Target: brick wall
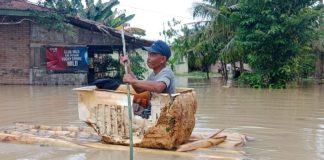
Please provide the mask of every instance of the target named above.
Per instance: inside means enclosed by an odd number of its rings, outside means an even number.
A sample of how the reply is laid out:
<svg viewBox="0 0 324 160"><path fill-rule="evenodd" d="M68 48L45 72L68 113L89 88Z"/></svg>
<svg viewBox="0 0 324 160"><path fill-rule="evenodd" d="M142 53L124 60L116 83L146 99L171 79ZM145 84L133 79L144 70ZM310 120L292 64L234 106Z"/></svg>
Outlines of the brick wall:
<svg viewBox="0 0 324 160"><path fill-rule="evenodd" d="M47 45L55 45L59 46L63 45L121 45L121 40L110 35L106 35L99 33L76 27L74 28L75 33L70 35L49 30L37 24L32 23L28 21L24 21L19 24L0 24L0 84L45 84L54 85L67 84L87 84L87 73L67 74L50 74L46 72L46 64L45 53L40 49ZM7 20L3 22L15 22L24 17L6 17L0 16L0 19Z"/></svg>
<svg viewBox="0 0 324 160"><path fill-rule="evenodd" d="M31 36L30 43L31 53L30 80L31 84L40 85L82 85L87 84L87 73L64 73L58 74L60 73L52 74L47 72L46 63L46 55L44 46L51 45L55 46L76 45L80 45L79 41L78 43L79 36L78 32L71 37L69 37L67 33L56 32L56 31L46 29L40 25L36 24L31 24Z"/></svg>
<svg viewBox="0 0 324 160"><path fill-rule="evenodd" d="M47 69L31 69L31 72L32 84L39 85L86 85L87 83L87 74L83 73L73 73L55 74L48 74L46 70Z"/></svg>
<svg viewBox="0 0 324 160"><path fill-rule="evenodd" d="M30 41L30 26L29 22L25 21L24 23L18 24L4 25L0 25L0 84L29 84L29 76L30 54L30 49L29 45Z"/></svg>
<svg viewBox="0 0 324 160"><path fill-rule="evenodd" d="M83 85L88 83L87 77L87 73L70 73L54 74L48 73L46 69L46 65L45 50L42 51L41 48L47 45L59 46L70 45L120 45L121 43L120 39L117 38L110 35L106 35L92 31L76 27L74 27L74 34L70 35L66 33L62 33L54 31L49 31L45 28L40 25L35 24L31 24L30 45L31 51L30 80L31 84L40 85Z"/></svg>

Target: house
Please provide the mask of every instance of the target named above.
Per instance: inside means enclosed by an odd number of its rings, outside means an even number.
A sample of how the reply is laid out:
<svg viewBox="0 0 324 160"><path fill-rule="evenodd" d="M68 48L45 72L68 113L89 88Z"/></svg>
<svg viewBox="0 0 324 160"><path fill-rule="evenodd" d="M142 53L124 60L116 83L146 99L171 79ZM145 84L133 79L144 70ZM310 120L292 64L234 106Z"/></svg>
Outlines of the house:
<svg viewBox="0 0 324 160"><path fill-rule="evenodd" d="M100 75L91 64L100 55L105 55L115 53L122 53L122 40L120 31L107 27L96 22L75 17L68 17L68 23L73 26L73 34L64 33L48 29L41 24L36 23L33 18L33 11L38 11L47 12L48 9L31 3L25 0L0 0L0 84L7 84L56 85L60 84L73 85L87 84L95 79L97 74ZM125 38L127 49L131 50L140 48L151 45L152 41L137 38L131 35L126 34Z"/></svg>

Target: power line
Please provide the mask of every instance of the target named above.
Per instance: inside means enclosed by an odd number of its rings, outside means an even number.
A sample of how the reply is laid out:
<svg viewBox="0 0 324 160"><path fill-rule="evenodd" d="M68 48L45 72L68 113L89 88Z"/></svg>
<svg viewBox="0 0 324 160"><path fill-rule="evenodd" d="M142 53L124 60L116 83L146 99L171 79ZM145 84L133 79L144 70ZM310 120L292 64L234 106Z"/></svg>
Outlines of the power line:
<svg viewBox="0 0 324 160"><path fill-rule="evenodd" d="M176 17L189 20L192 20L192 18L181 16L170 14L164 12L156 11L148 9L140 8L128 5L122 4L119 5L122 6L138 10L148 12L155 13L163 15L167 15L169 16Z"/></svg>

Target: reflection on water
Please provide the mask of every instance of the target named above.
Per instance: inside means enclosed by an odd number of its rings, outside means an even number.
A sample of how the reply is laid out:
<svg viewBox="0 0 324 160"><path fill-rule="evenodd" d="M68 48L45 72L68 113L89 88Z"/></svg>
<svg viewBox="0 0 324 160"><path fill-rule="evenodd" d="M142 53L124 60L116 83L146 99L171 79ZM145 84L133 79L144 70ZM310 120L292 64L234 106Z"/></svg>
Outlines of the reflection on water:
<svg viewBox="0 0 324 160"><path fill-rule="evenodd" d="M324 86L314 86L310 85L306 87L297 89L275 90L265 90L245 88L228 88L222 87L222 82L216 79L207 80L191 79L183 79L184 83L177 84L185 84L189 87L195 88L198 100L198 106L196 126L196 130L209 130L217 128L224 128L228 131L232 131L246 134L256 139L242 149L247 153L249 158L254 159L324 159ZM62 124L79 123L77 109L77 98L75 93L71 90L74 86L0 86L0 118L1 116L0 127L11 125L15 122L25 122L46 124L53 125ZM0 154L3 160L21 159L56 159L76 160L91 159L101 160L108 159L128 159L128 151L112 151L92 149L81 149L43 147L35 145L26 145L8 144L0 143ZM134 159L190 159L190 157L180 157L169 155L161 155L135 152ZM214 153L217 155L217 148Z"/></svg>

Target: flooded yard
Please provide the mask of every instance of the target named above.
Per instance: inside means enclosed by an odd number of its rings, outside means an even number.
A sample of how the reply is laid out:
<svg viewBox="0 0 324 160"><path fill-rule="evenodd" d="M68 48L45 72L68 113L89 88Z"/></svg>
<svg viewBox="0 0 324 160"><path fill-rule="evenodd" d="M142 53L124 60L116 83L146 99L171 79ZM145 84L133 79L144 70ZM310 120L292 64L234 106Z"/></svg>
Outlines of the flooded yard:
<svg viewBox="0 0 324 160"><path fill-rule="evenodd" d="M182 86L194 88L197 93L198 105L196 126L196 130L206 131L219 128L248 135L254 139L241 149L246 153L247 159L298 159L302 160L307 159L324 159L324 85L320 86L308 85L304 87L296 89L274 90L265 89L237 88L228 88L222 87L222 82L217 79L206 80L192 79L187 80L181 80L178 86ZM4 127L12 125L16 122L25 122L35 124L58 125L71 125L83 123L78 120L77 99L77 94L71 89L79 86L38 86L6 85L0 87L0 115L1 119L0 123L0 127ZM44 146L0 143L0 154L3 160L40 160L44 159L59 160L82 160L91 159L96 160L119 159L128 159L128 150L117 150L83 149L50 147ZM134 159L178 159L201 159L176 156L176 155L141 153L135 152ZM218 155L218 149L213 147L214 154Z"/></svg>

